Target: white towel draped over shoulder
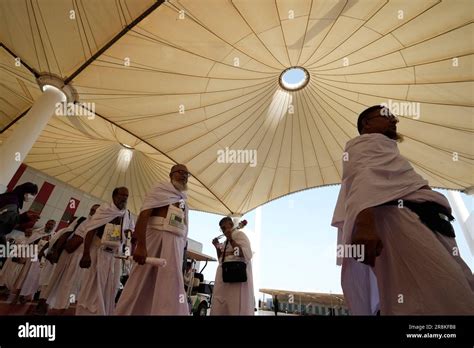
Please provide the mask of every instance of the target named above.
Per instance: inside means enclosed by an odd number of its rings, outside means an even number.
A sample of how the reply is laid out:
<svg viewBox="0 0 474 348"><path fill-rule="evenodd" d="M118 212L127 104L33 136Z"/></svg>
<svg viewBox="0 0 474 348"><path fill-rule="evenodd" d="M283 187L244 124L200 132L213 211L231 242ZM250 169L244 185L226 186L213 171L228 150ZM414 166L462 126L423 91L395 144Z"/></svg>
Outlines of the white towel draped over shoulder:
<svg viewBox="0 0 474 348"><path fill-rule="evenodd" d="M50 234L45 232L44 229L44 227L40 227L42 228L35 229L32 231L32 235L31 236L26 238L23 243L26 244L30 244L46 236L49 236Z"/></svg>
<svg viewBox="0 0 474 348"><path fill-rule="evenodd" d="M153 187L147 194L142 205L141 210L142 211L154 208L165 206L176 203L182 200L187 201L187 196L186 192L182 192L178 190L169 182L161 182Z"/></svg>
<svg viewBox="0 0 474 348"><path fill-rule="evenodd" d="M186 192L182 192L175 188L172 183L168 182L161 182L155 186L149 191L145 197L143 204L141 208L141 212L150 209L166 206L176 203L181 201L186 202L187 198ZM185 217L187 222L189 221L188 217L189 213L187 204L185 204ZM188 222L186 225L186 237L187 233Z"/></svg>
<svg viewBox="0 0 474 348"><path fill-rule="evenodd" d="M360 135L346 143L345 151L347 160L343 161L343 174L341 186L331 225L338 228L338 244L350 244L355 220L358 214L366 208L377 206L390 201L398 199L416 191L429 183L415 172L409 161L400 155L396 141L378 133ZM432 194L443 196L435 192L429 194ZM342 264L339 258L337 264Z"/></svg>
<svg viewBox="0 0 474 348"><path fill-rule="evenodd" d="M253 253L249 239L243 231L237 229L232 232L232 238L240 247L244 256L239 256L238 254L234 253L235 251L231 244L227 242L226 252L231 254L225 256L224 261L243 261L249 264L253 256ZM222 252L226 243L221 243L221 247L222 246L221 250ZM222 264L222 255L219 259L219 263Z"/></svg>
<svg viewBox="0 0 474 348"><path fill-rule="evenodd" d="M81 229L81 236L84 237L86 233L90 231L106 224L118 217L123 217L122 232L128 229L134 230L134 221L130 214L130 212L126 209L121 210L117 208L113 202L111 203L105 203L101 205L96 211L94 215L88 220L86 225L84 226L84 230Z"/></svg>
<svg viewBox="0 0 474 348"><path fill-rule="evenodd" d="M182 270L184 249L186 244L187 231L189 222L187 205L185 204L185 211L186 225L184 234L176 234L163 228L163 217L151 216L146 227L146 237L147 253L149 257L166 259L166 267L156 267L149 264L141 265L133 264L129 278L117 304L116 315L189 315L189 309L187 301L180 300L185 297L184 284ZM167 206L181 201L186 202L187 194L178 190L169 182L164 182L156 185L147 193L142 206L141 211Z"/></svg>
<svg viewBox="0 0 474 348"><path fill-rule="evenodd" d="M62 235L68 232L72 232L76 226L78 222L79 218L78 218L74 221L68 226L56 232L51 236L49 244L51 246L53 246Z"/></svg>
<svg viewBox="0 0 474 348"><path fill-rule="evenodd" d="M396 206L380 206L391 201L436 202L451 211L448 201L442 194L428 189L422 189L429 183L413 170L408 160L400 155L396 142L381 134L364 134L349 141L346 146L346 161L343 161L343 174L341 188L332 221L332 225L338 228L338 246L350 245L355 221L359 213L368 207L375 207L374 222L378 236L383 244L383 248L373 267L358 262L349 255L337 259L341 267L341 284L348 307L353 315L374 315L380 310L381 315L428 315L455 315L473 313L474 307L474 299L470 284L474 284L472 274L460 256L455 257L453 251L456 246L455 238L446 238L438 233L434 233L420 221L419 217L409 209L400 209ZM400 294L404 297L400 303Z"/></svg>

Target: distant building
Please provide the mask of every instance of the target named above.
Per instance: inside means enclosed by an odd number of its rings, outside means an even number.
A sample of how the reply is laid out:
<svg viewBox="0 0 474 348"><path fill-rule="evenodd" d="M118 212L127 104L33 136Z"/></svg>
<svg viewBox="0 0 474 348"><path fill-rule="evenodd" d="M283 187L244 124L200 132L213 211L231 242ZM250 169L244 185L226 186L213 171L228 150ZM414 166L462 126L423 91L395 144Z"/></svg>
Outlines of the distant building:
<svg viewBox="0 0 474 348"><path fill-rule="evenodd" d="M342 294L315 293L307 292L301 292L285 290L267 289L260 289L260 292L271 296L263 302L264 308L262 309L273 310L273 296L278 295L279 311L282 312L303 315L313 315L334 316L349 315L349 312Z"/></svg>

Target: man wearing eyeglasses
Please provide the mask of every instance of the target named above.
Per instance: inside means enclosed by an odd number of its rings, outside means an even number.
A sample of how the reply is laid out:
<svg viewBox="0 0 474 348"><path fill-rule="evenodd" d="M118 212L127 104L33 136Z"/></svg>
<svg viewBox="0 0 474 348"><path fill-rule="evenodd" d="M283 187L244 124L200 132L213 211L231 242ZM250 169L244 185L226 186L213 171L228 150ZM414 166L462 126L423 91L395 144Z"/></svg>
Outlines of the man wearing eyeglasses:
<svg viewBox="0 0 474 348"><path fill-rule="evenodd" d="M398 119L385 107L378 105L367 109L359 115L357 126L360 135L347 143L343 158L343 171L341 187L333 218L332 225L338 228L338 250L347 250L343 256L338 253L338 263L342 264L341 283L351 313L355 315L370 315L379 313L383 315L464 315L474 313L474 280L470 270L460 256L455 240L454 231L450 223L452 219L450 206L446 198L429 187L427 181L417 174L406 158L400 155L397 145L403 138L397 131ZM348 255L355 250L362 250L361 255ZM358 248L344 248L354 245Z"/></svg>
<svg viewBox="0 0 474 348"><path fill-rule="evenodd" d="M188 230L187 184L190 174L185 165L177 164L170 169L170 182L162 182L155 186L145 197L137 222L134 236L138 242L132 258L137 262L133 266L128 280L117 305L115 314L120 315L189 315L189 309L184 286L182 267L185 247L186 247ZM146 263L148 257L162 258L166 260L166 267L159 267Z"/></svg>

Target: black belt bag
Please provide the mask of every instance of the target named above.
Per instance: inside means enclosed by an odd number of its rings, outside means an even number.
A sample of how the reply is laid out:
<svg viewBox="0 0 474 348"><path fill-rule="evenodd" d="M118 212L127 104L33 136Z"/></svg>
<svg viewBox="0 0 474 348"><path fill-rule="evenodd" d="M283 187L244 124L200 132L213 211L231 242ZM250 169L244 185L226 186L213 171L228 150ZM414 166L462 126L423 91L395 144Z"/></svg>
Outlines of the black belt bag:
<svg viewBox="0 0 474 348"><path fill-rule="evenodd" d="M434 232L436 232L448 237L455 238L455 233L451 223L454 219L446 207L434 202L424 202L418 203L402 200L403 207L409 208L413 212L418 215L422 223L424 224ZM394 200L381 205L394 205L399 206L399 200Z"/></svg>
<svg viewBox="0 0 474 348"><path fill-rule="evenodd" d="M247 282L246 262L240 261L230 261L224 262L226 250L228 242L227 240L224 248L222 262L222 272L223 282L228 283L232 283Z"/></svg>

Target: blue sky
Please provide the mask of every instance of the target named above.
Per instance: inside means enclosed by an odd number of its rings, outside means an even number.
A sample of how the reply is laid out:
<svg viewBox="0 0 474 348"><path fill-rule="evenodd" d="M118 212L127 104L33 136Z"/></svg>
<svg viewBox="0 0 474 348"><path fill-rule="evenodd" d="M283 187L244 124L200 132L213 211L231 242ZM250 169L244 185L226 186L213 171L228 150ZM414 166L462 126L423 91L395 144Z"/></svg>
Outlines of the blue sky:
<svg viewBox="0 0 474 348"><path fill-rule="evenodd" d="M297 291L323 292L342 293L340 282L340 267L335 265L336 237L336 229L330 226L333 211L340 185L312 189L286 196L263 205L262 214L260 288L268 288ZM215 250L211 243L211 239L221 234L217 223L221 217L217 215L192 211L190 215L190 226L189 237L203 243L203 252L210 255L215 256ZM474 261L470 254L459 225L455 222L454 226L460 251L464 259L472 269ZM214 280L217 263L210 262L204 272L205 280ZM254 231L255 210L243 216L249 221L246 231L249 235ZM469 211L473 211L473 198L462 194L465 203Z"/></svg>
<svg viewBox="0 0 474 348"><path fill-rule="evenodd" d="M283 81L290 84L294 84L299 83L305 78L305 74L303 70L295 68L287 71L283 74Z"/></svg>

